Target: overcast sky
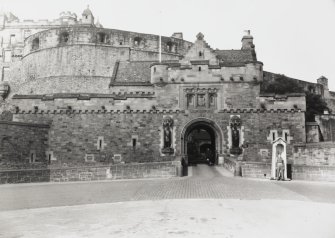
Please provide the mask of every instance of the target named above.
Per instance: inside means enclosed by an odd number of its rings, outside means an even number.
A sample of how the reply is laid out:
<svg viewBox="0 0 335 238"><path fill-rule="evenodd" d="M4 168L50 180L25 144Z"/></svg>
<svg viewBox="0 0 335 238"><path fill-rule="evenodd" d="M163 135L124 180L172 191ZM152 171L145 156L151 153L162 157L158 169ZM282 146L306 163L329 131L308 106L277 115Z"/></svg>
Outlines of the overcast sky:
<svg viewBox="0 0 335 238"><path fill-rule="evenodd" d="M213 49L241 49L241 39L245 30L250 30L254 38L258 60L264 62L264 70L282 74L303 80L315 82L317 78L323 75L329 79L330 90L335 91L335 0L204 0L109 0L59 0L55 1L41 0L0 0L0 6L3 10L12 12L21 19L56 19L61 11L71 11L76 13L79 17L88 4L96 19L98 18L104 27L118 29L171 36L173 32L183 32L185 39L193 42L197 33L201 32L205 35L205 39Z"/></svg>

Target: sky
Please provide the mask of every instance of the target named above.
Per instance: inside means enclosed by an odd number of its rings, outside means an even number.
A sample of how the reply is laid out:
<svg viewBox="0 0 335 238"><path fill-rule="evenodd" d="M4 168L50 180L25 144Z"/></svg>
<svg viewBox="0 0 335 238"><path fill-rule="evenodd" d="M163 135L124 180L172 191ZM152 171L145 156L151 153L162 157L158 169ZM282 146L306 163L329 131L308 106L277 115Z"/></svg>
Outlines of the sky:
<svg viewBox="0 0 335 238"><path fill-rule="evenodd" d="M57 19L61 11L73 11L79 17L88 4L95 17L105 28L109 28L169 36L176 32L183 32L184 39L194 43L197 33L202 32L208 44L214 49L241 49L241 40L245 30L250 30L253 37L258 60L264 63L264 70L307 81L314 82L322 75L328 78L330 90L335 91L335 0L200 0L106 0L59 0L55 1L43 0L0 0L0 8L5 11L10 11L21 19Z"/></svg>

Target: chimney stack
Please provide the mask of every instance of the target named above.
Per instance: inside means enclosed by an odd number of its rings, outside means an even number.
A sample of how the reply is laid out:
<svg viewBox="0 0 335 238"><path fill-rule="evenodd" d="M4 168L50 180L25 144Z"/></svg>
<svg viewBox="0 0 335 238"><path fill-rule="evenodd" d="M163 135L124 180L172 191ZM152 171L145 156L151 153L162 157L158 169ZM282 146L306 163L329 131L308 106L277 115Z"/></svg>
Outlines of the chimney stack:
<svg viewBox="0 0 335 238"><path fill-rule="evenodd" d="M247 33L243 36L242 41L242 48L240 49L244 50L249 49L254 49L255 47L255 45L253 43L253 38L250 34L250 30L246 30L245 32Z"/></svg>

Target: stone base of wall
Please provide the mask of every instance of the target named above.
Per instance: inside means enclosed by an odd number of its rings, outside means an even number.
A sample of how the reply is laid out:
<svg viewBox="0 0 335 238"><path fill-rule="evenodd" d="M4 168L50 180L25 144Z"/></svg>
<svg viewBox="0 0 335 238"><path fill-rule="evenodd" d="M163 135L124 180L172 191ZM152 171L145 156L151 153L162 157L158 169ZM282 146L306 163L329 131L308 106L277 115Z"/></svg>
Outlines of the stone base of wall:
<svg viewBox="0 0 335 238"><path fill-rule="evenodd" d="M235 176L241 176L241 168L240 161L238 161L235 159L230 158L226 157L224 159L223 167L224 167L228 170L232 172Z"/></svg>
<svg viewBox="0 0 335 238"><path fill-rule="evenodd" d="M244 162L241 166L242 173L242 177L257 178L271 179L271 163L250 162Z"/></svg>
<svg viewBox="0 0 335 238"><path fill-rule="evenodd" d="M11 183L47 182L57 182L80 181L106 180L125 179L152 178L165 178L178 176L180 169L180 163L173 161L168 162L139 163L135 164L120 164L108 166L92 167L59 168L55 169L28 170L6 171L0 171L0 184Z"/></svg>
<svg viewBox="0 0 335 238"><path fill-rule="evenodd" d="M0 171L0 184L13 183L22 183L41 182L49 182L50 180L50 170L48 169L30 169L28 170L14 170Z"/></svg>
<svg viewBox="0 0 335 238"><path fill-rule="evenodd" d="M331 181L335 182L335 166L313 166L299 165L295 165L293 166L292 167L292 179L295 180L304 180L323 181Z"/></svg>

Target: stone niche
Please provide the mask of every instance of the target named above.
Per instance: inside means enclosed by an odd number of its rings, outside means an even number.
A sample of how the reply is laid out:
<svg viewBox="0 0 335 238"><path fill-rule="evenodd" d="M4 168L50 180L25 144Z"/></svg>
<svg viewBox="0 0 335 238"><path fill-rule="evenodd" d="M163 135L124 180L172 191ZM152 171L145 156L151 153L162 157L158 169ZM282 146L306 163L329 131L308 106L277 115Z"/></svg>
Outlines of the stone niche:
<svg viewBox="0 0 335 238"><path fill-rule="evenodd" d="M232 116L231 115L230 122L228 128L228 137L230 150L230 154L236 155L240 155L242 152L243 135L242 132L242 122L240 118L240 116L236 115Z"/></svg>
<svg viewBox="0 0 335 238"><path fill-rule="evenodd" d="M166 155L170 155L174 154L173 141L173 130L174 122L172 118L168 116L163 119L163 146L161 149L161 153Z"/></svg>

